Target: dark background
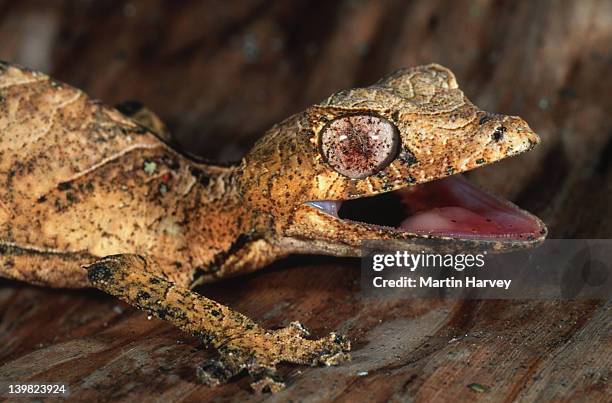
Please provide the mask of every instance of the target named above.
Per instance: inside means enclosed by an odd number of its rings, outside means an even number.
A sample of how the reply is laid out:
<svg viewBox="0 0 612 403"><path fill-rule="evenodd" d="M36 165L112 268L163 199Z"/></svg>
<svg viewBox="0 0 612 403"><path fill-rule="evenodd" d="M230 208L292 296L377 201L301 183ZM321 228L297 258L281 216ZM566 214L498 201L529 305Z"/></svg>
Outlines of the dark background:
<svg viewBox="0 0 612 403"><path fill-rule="evenodd" d="M612 233L612 96L612 1L447 1L0 1L0 58L39 69L110 104L136 98L162 117L184 149L222 161L237 160L269 126L340 89L368 84L397 68L438 61L452 69L469 98L485 110L522 116L542 138L542 144L533 152L469 174L473 181L508 198L544 219L553 238L609 238ZM294 257L258 274L207 287L201 291L272 327L300 320L319 335L338 329L354 340L353 362L337 368L284 367L290 388L271 399L352 400L368 397L374 400L513 399L586 399L609 401L612 393L609 380L612 366L611 305L600 301L448 301L426 300L383 301L360 299L358 260ZM251 395L245 380L212 390L195 383L194 366L206 356L195 343L174 328L95 291L48 290L2 280L0 290L0 379L69 382L75 397L101 400L119 398L130 400L262 399Z"/></svg>

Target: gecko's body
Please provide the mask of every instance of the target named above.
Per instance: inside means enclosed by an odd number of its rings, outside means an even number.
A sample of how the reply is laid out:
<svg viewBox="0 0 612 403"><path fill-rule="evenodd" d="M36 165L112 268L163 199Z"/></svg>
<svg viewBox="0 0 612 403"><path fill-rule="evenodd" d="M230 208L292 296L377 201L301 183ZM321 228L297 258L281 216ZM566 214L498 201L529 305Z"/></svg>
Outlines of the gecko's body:
<svg viewBox="0 0 612 403"><path fill-rule="evenodd" d="M277 331L267 331L243 316L189 290L195 284L256 270L276 259L296 252L358 257L362 240L393 240L413 250L433 250L428 240L435 239L437 250L504 249L533 246L545 237L546 229L538 219L508 203L487 195L458 178L439 179L526 151L540 141L521 118L484 113L466 99L449 70L435 64L399 71L370 87L342 91L271 128L236 166L227 167L208 166L185 157L160 140L153 115L132 118L92 100L80 91L35 72L7 64L0 64L0 170L4 183L0 193L0 276L56 287L81 287L94 285L202 337L220 352L220 359L202 368L201 378L214 385L245 369L256 377L255 387L278 388L273 374L277 361L332 364L346 357L348 341L334 334L316 341L306 340L306 332L298 323ZM396 212L384 219L369 220L377 211L359 212L376 206L381 195L394 195ZM381 200L381 217L389 204Z"/></svg>

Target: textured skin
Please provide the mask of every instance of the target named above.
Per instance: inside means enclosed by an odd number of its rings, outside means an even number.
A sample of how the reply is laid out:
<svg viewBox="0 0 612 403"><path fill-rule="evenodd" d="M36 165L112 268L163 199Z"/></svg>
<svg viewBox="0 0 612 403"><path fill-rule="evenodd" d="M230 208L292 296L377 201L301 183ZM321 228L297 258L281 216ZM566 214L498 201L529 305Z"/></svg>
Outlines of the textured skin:
<svg viewBox="0 0 612 403"><path fill-rule="evenodd" d="M368 239L392 240L404 248L419 250L501 250L535 245L546 237L546 228L541 224L541 236L524 241L435 238L399 232L392 229L338 219L304 203L315 200L339 200L370 196L462 172L529 150L540 140L521 118L485 113L470 103L459 89L453 73L438 64L400 70L370 87L343 91L271 128L236 166L224 168L199 164L168 147L171 139L158 118L145 111L120 112L92 100L78 90L26 69L2 63L0 67L0 171L4 185L0 191L0 276L56 287L80 287L93 285L201 337L220 352L219 360L203 365L198 372L202 381L212 385L225 381L245 369L255 378L254 389L278 390L283 384L274 376L277 362L333 365L346 358L350 345L344 338L333 334L315 341L304 338L308 334L299 323L275 332L264 330L248 318L189 290L189 286L259 269L274 260L291 253L315 253L342 256L359 256L361 241ZM320 137L329 123L340 117L357 114L382 117L396 126L402 143L398 157L379 173L360 179L350 179L334 171L320 154Z"/></svg>
<svg viewBox="0 0 612 403"><path fill-rule="evenodd" d="M163 274L172 281L185 285L191 281L193 268L211 261L215 253L227 248L235 238L236 211L231 211L236 189L229 178L235 170L197 165L178 154L145 129L115 110L90 99L79 90L50 80L47 76L8 65L0 65L0 176L4 182L0 194L0 238L2 275L38 284L60 287L90 286L81 265L95 261L97 257L127 252L148 255L159 261Z"/></svg>

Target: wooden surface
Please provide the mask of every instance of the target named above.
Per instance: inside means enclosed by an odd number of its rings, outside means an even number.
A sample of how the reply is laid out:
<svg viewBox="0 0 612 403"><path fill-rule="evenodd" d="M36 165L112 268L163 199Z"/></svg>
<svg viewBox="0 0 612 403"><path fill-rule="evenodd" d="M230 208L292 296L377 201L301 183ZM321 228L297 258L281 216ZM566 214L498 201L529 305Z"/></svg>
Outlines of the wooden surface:
<svg viewBox="0 0 612 403"><path fill-rule="evenodd" d="M339 89L369 83L395 68L435 61L452 68L469 97L484 109L523 116L541 136L544 143L534 152L470 174L472 180L509 198L544 219L553 238L609 238L612 234L612 51L612 1L342 1L265 1L223 2L72 2L0 1L0 57L41 69L111 104L128 99L139 99L163 118L186 148L222 160L237 159L268 126ZM74 399L93 401L246 401L361 401L438 401L453 400L512 401L611 401L612 304L600 301L458 301L412 300L384 301L360 298L358 260L293 257L254 275L209 286L199 290L273 328L300 319L318 336L337 329L354 340L353 362L334 368L283 367L290 386L278 395L252 396L245 379L213 390L195 383L194 366L206 357L194 339L99 292L43 289L5 280L0 282L0 379L68 382Z"/></svg>

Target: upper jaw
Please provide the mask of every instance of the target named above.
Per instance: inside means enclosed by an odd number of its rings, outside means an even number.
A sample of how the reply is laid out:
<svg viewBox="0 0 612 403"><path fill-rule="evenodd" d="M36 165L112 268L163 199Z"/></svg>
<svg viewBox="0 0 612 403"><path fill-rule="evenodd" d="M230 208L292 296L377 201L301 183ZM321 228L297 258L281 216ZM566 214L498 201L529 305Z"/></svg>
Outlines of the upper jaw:
<svg viewBox="0 0 612 403"><path fill-rule="evenodd" d="M342 200L362 198L401 189L405 187L441 179L445 177L479 168L533 149L541 141L525 121L518 117L493 114L478 110L472 114L467 125L454 128L433 125L425 127L423 122L408 124L409 118L397 123L401 142L398 155L387 167L374 174L361 179L350 179L324 165L317 173L317 186L310 195L311 200Z"/></svg>

